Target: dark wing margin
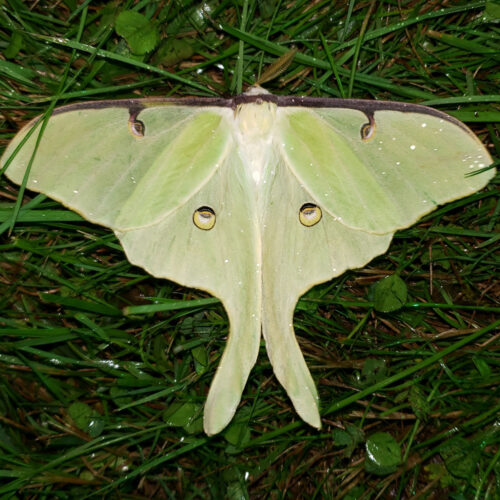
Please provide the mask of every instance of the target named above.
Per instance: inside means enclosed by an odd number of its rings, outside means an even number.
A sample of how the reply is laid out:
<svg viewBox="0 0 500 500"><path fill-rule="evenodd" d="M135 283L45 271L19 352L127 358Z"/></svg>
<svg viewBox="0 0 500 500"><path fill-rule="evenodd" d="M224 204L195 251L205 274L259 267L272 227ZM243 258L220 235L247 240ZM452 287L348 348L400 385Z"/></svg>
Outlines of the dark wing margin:
<svg viewBox="0 0 500 500"><path fill-rule="evenodd" d="M290 96L282 96L266 93L254 95L241 94L233 98L203 97L161 97L92 101L65 105L57 108L53 111L52 116L76 110L92 110L113 107L127 108L131 116L137 117L141 111L149 107L158 106L180 105L198 107L225 107L234 109L239 105L252 103L269 102L281 107L332 108L346 108L359 110L367 116L369 122L373 122L373 114L377 111L386 110L399 111L403 113L418 113L437 117L452 123L469 132L469 128L460 121L449 115L433 108L417 104L395 101L312 97Z"/></svg>

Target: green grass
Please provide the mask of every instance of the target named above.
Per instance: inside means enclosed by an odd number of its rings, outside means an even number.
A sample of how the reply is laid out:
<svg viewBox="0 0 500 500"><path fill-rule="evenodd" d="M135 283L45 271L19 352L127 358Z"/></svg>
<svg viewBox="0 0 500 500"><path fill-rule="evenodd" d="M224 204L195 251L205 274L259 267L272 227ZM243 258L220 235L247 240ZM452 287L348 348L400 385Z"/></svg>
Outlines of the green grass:
<svg viewBox="0 0 500 500"><path fill-rule="evenodd" d="M145 271L129 264L112 232L89 223L44 196L26 192L14 226L18 187L0 178L0 490L1 498L135 498L482 499L500 498L500 447L498 230L498 175L484 191L442 207L412 228L397 232L389 251L366 266L313 289L299 302L294 319L297 336L320 392L324 428L318 432L300 421L274 376L263 346L232 425L223 434L208 438L201 432L199 416L227 336L228 321L220 302L200 292L148 276ZM0 145L3 149L22 125L51 106L87 100L145 96L234 95L254 83L267 67L292 48L298 49L290 65L264 87L276 94L403 100L431 105L468 123L495 157L499 158L500 6L492 1L281 2L272 0L212 2L125 1L119 4L69 0L61 2L5 0L0 1ZM375 310L372 285L397 273L408 289L407 305L389 314ZM117 20L119 11L136 10L154 23L135 40ZM382 453L372 450L380 438ZM401 449L401 463L393 462Z"/></svg>

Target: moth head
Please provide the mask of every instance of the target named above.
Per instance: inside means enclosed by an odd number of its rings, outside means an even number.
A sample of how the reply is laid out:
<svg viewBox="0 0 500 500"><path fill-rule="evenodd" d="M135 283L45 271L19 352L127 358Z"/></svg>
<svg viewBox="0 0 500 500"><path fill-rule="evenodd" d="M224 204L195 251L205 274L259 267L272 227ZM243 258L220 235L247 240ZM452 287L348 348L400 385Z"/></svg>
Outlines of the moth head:
<svg viewBox="0 0 500 500"><path fill-rule="evenodd" d="M256 136L267 136L274 126L277 106L273 103L262 100L258 100L253 102L239 104L236 108L235 112L237 125L240 132L245 135Z"/></svg>

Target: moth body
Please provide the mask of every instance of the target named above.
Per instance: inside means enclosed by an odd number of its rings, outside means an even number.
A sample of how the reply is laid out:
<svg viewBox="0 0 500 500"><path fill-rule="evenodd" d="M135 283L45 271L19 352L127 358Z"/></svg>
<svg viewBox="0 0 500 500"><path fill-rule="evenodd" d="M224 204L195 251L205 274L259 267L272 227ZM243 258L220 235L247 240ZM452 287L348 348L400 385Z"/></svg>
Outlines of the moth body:
<svg viewBox="0 0 500 500"><path fill-rule="evenodd" d="M252 103L241 104L236 108L234 116L235 124L235 131L234 138L242 161L255 183L257 187L264 181L264 170L266 166L270 164L276 119L277 106L273 102L257 101Z"/></svg>

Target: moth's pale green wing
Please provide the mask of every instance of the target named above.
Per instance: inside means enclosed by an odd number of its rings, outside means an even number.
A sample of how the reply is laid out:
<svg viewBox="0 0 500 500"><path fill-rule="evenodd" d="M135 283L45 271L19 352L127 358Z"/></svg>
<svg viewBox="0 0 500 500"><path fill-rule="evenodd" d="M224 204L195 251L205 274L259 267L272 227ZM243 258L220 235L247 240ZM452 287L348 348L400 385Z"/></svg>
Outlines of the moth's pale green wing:
<svg viewBox="0 0 500 500"><path fill-rule="evenodd" d="M261 283L258 228L253 190L237 151L233 148L206 186L173 214L154 225L129 231L116 233L120 240L130 261L144 268L151 274L158 277L166 277L184 285L206 290L221 299L229 317L230 333L225 349L209 391L204 411L204 427L207 434L211 435L221 431L229 422L234 415L250 371L255 363L259 348L261 329ZM192 223L193 211L202 206L210 207L215 212L216 222L211 230L201 230Z"/></svg>
<svg viewBox="0 0 500 500"><path fill-rule="evenodd" d="M386 251L395 230L412 224L439 204L465 196L483 187L493 175L493 171L470 177L465 175L492 163L487 150L463 124L432 110L421 109L422 113L390 110L395 104L387 103L387 109L378 109L368 115L356 109L342 108L308 108L288 107L278 108L274 163L268 169L266 204L263 227L263 246L265 253L263 264L263 331L267 348L275 373L291 398L299 415L313 426L320 427L316 390L295 338L292 322L294 309L298 298L312 286L341 274L347 269L359 267ZM321 211L322 217L317 223L308 226L301 222L299 212L304 205L314 206Z"/></svg>
<svg viewBox="0 0 500 500"><path fill-rule="evenodd" d="M180 206L204 185L211 177L228 151L231 134L223 116L231 111L223 108L202 109L191 106L168 105L142 109L139 114L140 124L133 117L133 112L126 107L108 105L101 108L59 108L49 121L32 164L27 187L32 190L42 192L81 214L88 220L116 229L125 229L153 224ZM20 185L38 138L34 132L6 171L6 176ZM25 127L9 145L3 157L4 163L32 126L33 122Z"/></svg>
<svg viewBox="0 0 500 500"><path fill-rule="evenodd" d="M289 395L299 416L311 425L319 428L321 424L318 408L318 398L315 386L295 337L293 322L294 309L300 296L313 286L339 275L348 269L361 267L374 257L386 251L393 234L377 235L348 228L323 211L321 219L317 224L309 227L300 223L300 209L305 204L315 202L315 198L302 187L285 162L277 152L272 170L275 174L274 180L265 183L269 186L266 197L269 201L264 217L262 245L266 252L263 261L263 313L262 322L266 348L276 376Z"/></svg>
<svg viewBox="0 0 500 500"><path fill-rule="evenodd" d="M229 316L230 330L228 342L208 396L205 412L205 431L212 435L226 426L234 414L250 371L257 357L261 331L261 282L257 262L257 218L253 194L233 140L231 109L220 107L198 107L170 104L136 109L138 102L119 101L115 103L94 103L60 108L50 119L34 159L27 187L48 195L92 221L113 228L120 239L131 262L141 266L155 276L173 280L183 285L204 289L221 299ZM7 169L6 174L13 182L21 183L35 146L36 132L30 138ZM34 122L20 132L10 144L2 159L3 166ZM210 229L210 213L212 209L215 223Z"/></svg>
<svg viewBox="0 0 500 500"><path fill-rule="evenodd" d="M283 155L293 174L321 207L348 227L381 234L409 226L438 205L470 194L485 186L493 175L493 170L470 177L465 176L492 163L487 151L474 134L462 124L443 114L421 107L423 113L394 110L388 102L387 109L378 109L373 112L371 125L366 114L356 109L342 108L282 108L279 129Z"/></svg>

